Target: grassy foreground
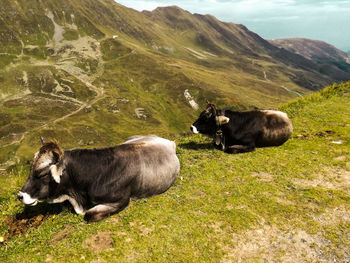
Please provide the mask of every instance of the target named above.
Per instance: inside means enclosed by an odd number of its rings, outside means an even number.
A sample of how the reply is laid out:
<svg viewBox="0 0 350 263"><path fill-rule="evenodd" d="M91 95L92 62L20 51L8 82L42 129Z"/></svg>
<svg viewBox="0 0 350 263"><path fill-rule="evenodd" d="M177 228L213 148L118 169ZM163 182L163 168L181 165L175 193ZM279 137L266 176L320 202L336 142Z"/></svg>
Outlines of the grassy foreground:
<svg viewBox="0 0 350 263"><path fill-rule="evenodd" d="M127 209L98 223L86 224L81 216L75 215L69 205L47 205L26 209L16 199L17 192L26 179L28 172L25 167L9 173L0 171L0 236L5 240L0 245L0 262L98 262L350 262L350 82L329 87L320 92L281 107L292 119L295 129L293 136L286 144L280 147L259 149L252 153L236 155L229 155L213 149L209 139L199 136L183 137L177 141L177 149L182 169L175 185L162 195L133 202Z"/></svg>

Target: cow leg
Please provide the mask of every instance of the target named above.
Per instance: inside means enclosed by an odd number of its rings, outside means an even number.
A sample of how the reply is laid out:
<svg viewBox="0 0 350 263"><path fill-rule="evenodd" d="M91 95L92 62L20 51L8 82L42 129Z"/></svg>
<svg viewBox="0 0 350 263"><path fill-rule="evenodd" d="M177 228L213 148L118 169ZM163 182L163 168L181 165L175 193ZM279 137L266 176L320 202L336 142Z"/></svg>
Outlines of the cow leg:
<svg viewBox="0 0 350 263"><path fill-rule="evenodd" d="M94 207L86 211L84 218L87 222L96 222L102 220L102 219L111 215L119 212L127 207L130 201L130 197L128 197L121 200L119 202L102 204L94 206Z"/></svg>
<svg viewBox="0 0 350 263"><path fill-rule="evenodd" d="M240 153L251 152L255 150L255 146L249 145L234 145L227 147L224 151L227 153Z"/></svg>

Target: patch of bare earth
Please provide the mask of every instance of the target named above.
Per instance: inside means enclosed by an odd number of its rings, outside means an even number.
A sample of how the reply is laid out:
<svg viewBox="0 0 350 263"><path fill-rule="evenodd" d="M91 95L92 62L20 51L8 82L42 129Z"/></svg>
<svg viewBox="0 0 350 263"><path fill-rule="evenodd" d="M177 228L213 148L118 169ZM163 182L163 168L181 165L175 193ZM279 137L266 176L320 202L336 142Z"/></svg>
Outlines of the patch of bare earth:
<svg viewBox="0 0 350 263"><path fill-rule="evenodd" d="M348 158L345 156L339 156L333 159L336 161L344 161Z"/></svg>
<svg viewBox="0 0 350 263"><path fill-rule="evenodd" d="M31 230L36 228L42 224L48 216L41 214L29 217L24 216L23 214L19 214L18 216L11 217L7 217L4 222L8 229L8 233L5 237L5 241L9 239L14 236L19 236L25 234Z"/></svg>
<svg viewBox="0 0 350 263"><path fill-rule="evenodd" d="M309 179L294 179L293 182L295 184L302 187L310 187L314 188L316 187L333 190L339 190L344 192L350 195L350 171L340 168L331 168L327 167L321 172L313 176Z"/></svg>
<svg viewBox="0 0 350 263"><path fill-rule="evenodd" d="M264 225L262 228L248 231L242 234L233 234L232 238L233 243L230 245L223 246L223 250L226 254L222 260L223 263L234 262L336 262L331 258L325 256L323 251L328 245L329 241L318 234L314 235L309 234L302 229L298 229L286 231L281 230L274 226Z"/></svg>
<svg viewBox="0 0 350 263"><path fill-rule="evenodd" d="M314 216L314 219L319 222L322 223L329 225L337 225L341 223L350 223L350 205L348 208L344 205L334 208L327 208L325 212L323 214Z"/></svg>
<svg viewBox="0 0 350 263"><path fill-rule="evenodd" d="M256 178L257 180L261 182L270 183L274 181L276 177L276 175L268 174L270 173L261 172L259 173L252 173L251 176ZM276 193L273 195L266 194L270 197L269 198L273 199L277 202L284 205L293 205L293 202L292 202L286 197L284 193L280 192L281 193Z"/></svg>
<svg viewBox="0 0 350 263"><path fill-rule="evenodd" d="M98 258L93 260L89 263L106 263L107 261L101 258Z"/></svg>
<svg viewBox="0 0 350 263"><path fill-rule="evenodd" d="M69 225L65 227L66 228L62 230L55 235L54 236L49 242L48 240L48 244L50 245L53 245L62 240L66 239L71 232L73 231L73 227L70 225Z"/></svg>
<svg viewBox="0 0 350 263"><path fill-rule="evenodd" d="M83 247L95 253L99 253L105 251L107 251L113 249L114 243L114 241L112 237L111 232L107 231L102 231L92 236L83 241Z"/></svg>
<svg viewBox="0 0 350 263"><path fill-rule="evenodd" d="M333 208L326 208L322 214L317 213L318 209L314 210L310 208L310 213L314 213L313 218L320 226L318 232L313 234L308 233L306 229L298 228L293 229L291 228L282 229L273 225L267 225L264 219L260 219L261 226L255 229L248 230L244 232L232 234L230 242L218 244L224 253L224 258L220 261L225 263L232 262L242 263L257 262L328 262L350 262L350 230L346 227L350 222L350 205L344 205ZM350 193L350 171L343 169L326 168L322 172L315 175L309 180L303 179L296 179L292 181L297 185L304 187L320 187L328 189L340 190ZM265 173L255 173L251 175L263 182L273 182L275 176ZM217 233L224 231L222 222L215 222L209 226ZM286 203L287 199L281 194L275 196L276 200L282 203ZM332 229L331 239L328 239L329 229Z"/></svg>
<svg viewBox="0 0 350 263"><path fill-rule="evenodd" d="M275 176L264 172L259 172L261 173L254 173L250 176L254 177L258 178L256 179L263 182L272 182L274 180Z"/></svg>

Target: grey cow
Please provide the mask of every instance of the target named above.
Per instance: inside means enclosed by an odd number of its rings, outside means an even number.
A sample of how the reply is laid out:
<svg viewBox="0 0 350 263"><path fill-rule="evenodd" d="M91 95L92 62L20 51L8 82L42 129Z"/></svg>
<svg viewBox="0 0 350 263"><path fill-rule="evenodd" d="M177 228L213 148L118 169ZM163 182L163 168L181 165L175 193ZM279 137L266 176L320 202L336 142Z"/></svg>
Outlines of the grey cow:
<svg viewBox="0 0 350 263"><path fill-rule="evenodd" d="M117 213L127 207L131 198L135 199L153 196L164 192L169 189L179 174L180 166L176 153L176 147L175 142L152 135L146 136L134 136L127 139L124 143L114 147L95 149L82 149L64 150L55 142L44 143L33 159L29 177L17 197L26 205L34 206L39 202L46 201L50 203L60 203L68 200L74 208L76 213L84 215L85 221L98 221L109 215Z"/></svg>

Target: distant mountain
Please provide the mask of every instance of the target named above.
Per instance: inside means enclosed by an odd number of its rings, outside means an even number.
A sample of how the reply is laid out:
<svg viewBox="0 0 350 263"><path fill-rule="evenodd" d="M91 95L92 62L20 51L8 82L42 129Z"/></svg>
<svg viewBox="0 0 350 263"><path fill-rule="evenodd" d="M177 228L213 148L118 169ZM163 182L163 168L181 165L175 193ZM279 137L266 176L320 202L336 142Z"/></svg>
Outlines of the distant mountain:
<svg viewBox="0 0 350 263"><path fill-rule="evenodd" d="M282 48L276 47L242 25L221 22L213 16L192 14L175 6L158 8L151 12L139 12L108 0L0 0L0 168L28 158L39 144L39 134L48 139L56 138L66 147L89 146L103 146L118 143L130 135L153 133L170 137L189 131L189 126L198 115L198 109L204 108L207 99L223 107L245 109L254 107L273 108L280 103L338 81L350 79L350 74L334 66L333 70L325 70L318 63Z"/></svg>
<svg viewBox="0 0 350 263"><path fill-rule="evenodd" d="M328 78L338 81L348 80L350 75L345 73L341 70L334 70L334 72L324 72L318 65L293 52L278 48L262 38L242 25L231 23L225 23L218 20L214 17L210 15L206 15L192 14L175 6L169 7L160 7L151 12L145 10L143 13L163 28L168 28L164 32L171 38L176 36L176 44L188 45L189 41L197 47L203 50L209 51L214 54L227 58L236 65L238 64L245 72L251 72L257 69L255 65L252 69L247 63L247 59L253 59L269 61L275 64L282 64L284 69L289 68L286 73L282 68L283 74L290 74L295 75L290 79L297 84L305 88L313 90L318 89L316 83L324 80ZM315 72L322 74L316 77ZM304 71L300 75L300 69Z"/></svg>
<svg viewBox="0 0 350 263"><path fill-rule="evenodd" d="M322 41L300 38L293 38L289 39L281 39L271 40L270 42L275 45L279 47L301 55L308 59L309 59L320 65L324 71L329 70L334 70L334 67L331 65L335 66L342 71L350 72L350 59L349 55L333 46L327 43Z"/></svg>

